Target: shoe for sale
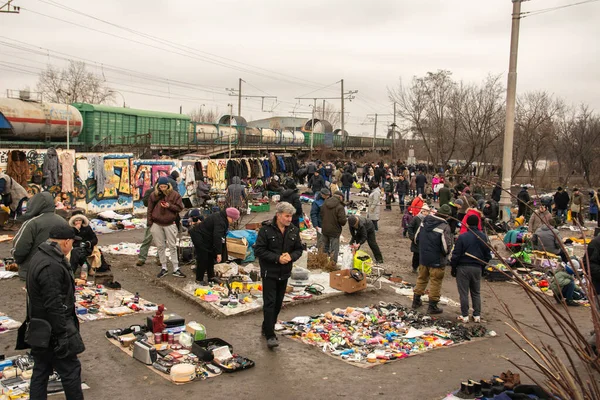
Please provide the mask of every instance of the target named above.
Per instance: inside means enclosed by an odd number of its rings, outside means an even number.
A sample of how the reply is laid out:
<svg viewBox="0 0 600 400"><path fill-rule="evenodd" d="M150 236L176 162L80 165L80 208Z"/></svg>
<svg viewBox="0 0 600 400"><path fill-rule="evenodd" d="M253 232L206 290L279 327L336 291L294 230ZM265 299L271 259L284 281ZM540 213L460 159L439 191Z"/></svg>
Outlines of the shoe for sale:
<svg viewBox="0 0 600 400"><path fill-rule="evenodd" d="M412 309L416 309L422 306L422 304L421 295L416 295L416 293L413 297Z"/></svg>
<svg viewBox="0 0 600 400"><path fill-rule="evenodd" d="M429 305L427 312L427 314L439 314L443 313L443 309L442 309L437 306L438 302L430 302Z"/></svg>
<svg viewBox="0 0 600 400"><path fill-rule="evenodd" d="M267 339L267 347L270 349L272 349L279 346L278 340L276 337L272 337Z"/></svg>
<svg viewBox="0 0 600 400"><path fill-rule="evenodd" d="M479 316L473 316L473 321L476 323L481 323L481 317Z"/></svg>
<svg viewBox="0 0 600 400"><path fill-rule="evenodd" d="M179 270L174 271L172 275L175 277L180 278L186 278L186 275L181 272L181 270L177 269Z"/></svg>
<svg viewBox="0 0 600 400"><path fill-rule="evenodd" d="M168 275L168 270L166 269L161 269L161 271L157 274L157 278L161 278L167 275Z"/></svg>
<svg viewBox="0 0 600 400"><path fill-rule="evenodd" d="M139 260L138 260L135 265L138 266L143 266L145 263L145 261Z"/></svg>
<svg viewBox="0 0 600 400"><path fill-rule="evenodd" d="M464 323L468 323L469 321L469 317L467 316L458 316L458 321Z"/></svg>

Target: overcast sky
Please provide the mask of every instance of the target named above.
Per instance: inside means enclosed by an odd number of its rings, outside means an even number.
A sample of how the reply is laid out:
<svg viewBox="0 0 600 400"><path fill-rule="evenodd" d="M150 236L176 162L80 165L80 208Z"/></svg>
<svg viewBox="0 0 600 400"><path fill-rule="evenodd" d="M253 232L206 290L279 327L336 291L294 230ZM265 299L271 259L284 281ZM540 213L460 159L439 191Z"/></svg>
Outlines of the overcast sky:
<svg viewBox="0 0 600 400"><path fill-rule="evenodd" d="M79 57L88 61L91 70L105 77L110 86L122 93L128 106L135 108L177 112L182 105L184 113L201 105L227 113L227 103L237 104L237 99L228 96L225 88L237 87L238 77L246 80L243 90L247 95L276 95L279 101L265 100L265 108L274 112L261 112L261 99L243 99L242 114L248 120L288 114L295 110L310 119L311 101L303 100L299 106L295 97L339 97L341 85L334 83L344 78L346 90L358 90L355 100L347 104L347 130L352 134L373 133L373 126L366 114L392 112L386 89L430 71L445 69L452 71L457 80L480 81L488 74L502 74L505 83L508 64L512 3L508 0L224 0L168 1L146 0L13 0L13 5L22 6L20 14L0 14L0 95L4 96L7 89L35 88L36 74L49 63L59 66L67 65L63 58ZM600 0L522 19L518 72L518 91L545 90L574 104L585 102L600 111L600 51L597 41L600 35ZM532 11L576 3L583 0L532 0L523 3L523 11ZM383 136L391 116L380 117L379 134ZM39 54L6 46L3 41L38 50ZM156 37L144 37L126 29ZM329 100L338 107L340 100ZM113 25L86 16L81 13L103 20Z"/></svg>

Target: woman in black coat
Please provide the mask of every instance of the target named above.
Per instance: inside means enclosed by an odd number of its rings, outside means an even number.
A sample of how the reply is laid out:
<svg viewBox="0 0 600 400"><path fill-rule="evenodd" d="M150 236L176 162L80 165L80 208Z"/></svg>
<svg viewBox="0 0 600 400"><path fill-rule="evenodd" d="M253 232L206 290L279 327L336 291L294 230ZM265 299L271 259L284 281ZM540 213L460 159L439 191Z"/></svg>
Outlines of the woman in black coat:
<svg viewBox="0 0 600 400"><path fill-rule="evenodd" d="M87 259L93 252L94 247L98 244L98 239L94 231L89 225L89 220L84 214L75 214L69 220L69 225L73 228L75 235L82 239L74 241L70 259L72 269L75 271L86 262Z"/></svg>

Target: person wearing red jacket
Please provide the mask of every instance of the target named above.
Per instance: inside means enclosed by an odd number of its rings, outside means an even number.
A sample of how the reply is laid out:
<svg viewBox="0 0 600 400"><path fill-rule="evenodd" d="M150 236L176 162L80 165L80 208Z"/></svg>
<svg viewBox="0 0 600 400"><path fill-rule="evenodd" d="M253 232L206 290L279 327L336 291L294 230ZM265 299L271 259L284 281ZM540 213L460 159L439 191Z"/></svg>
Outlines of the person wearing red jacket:
<svg viewBox="0 0 600 400"><path fill-rule="evenodd" d="M184 208L180 194L172 188L167 177L162 177L158 179L156 189L150 196L148 200L147 217L147 225L150 229L157 249L159 258L161 265L161 270L156 277L161 278L168 274L167 265L166 248L169 247L171 261L173 265L173 276L183 278L187 277L179 270L178 251L177 253L176 240L178 231L175 222L180 213Z"/></svg>
<svg viewBox="0 0 600 400"><path fill-rule="evenodd" d="M468 226L467 220L469 216L473 215L477 217L478 221L477 225L479 230L482 231L482 214L476 207L476 203L474 199L470 197L469 202L469 207L465 215L462 220L460 229L459 234L462 234L468 231Z"/></svg>
<svg viewBox="0 0 600 400"><path fill-rule="evenodd" d="M422 194L418 194L414 199L411 204L409 208L409 212L414 216L418 215L421 211L421 209L424 203L425 203Z"/></svg>

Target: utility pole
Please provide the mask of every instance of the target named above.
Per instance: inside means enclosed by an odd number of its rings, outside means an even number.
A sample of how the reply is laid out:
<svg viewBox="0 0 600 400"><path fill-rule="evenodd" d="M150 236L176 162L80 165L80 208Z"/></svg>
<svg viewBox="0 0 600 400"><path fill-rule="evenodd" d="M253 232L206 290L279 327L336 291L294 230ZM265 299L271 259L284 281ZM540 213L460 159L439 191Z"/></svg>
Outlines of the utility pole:
<svg viewBox="0 0 600 400"><path fill-rule="evenodd" d="M396 128L396 102L394 102L393 105L393 115L392 134L392 139L391 146L392 160L396 159L395 158L395 144L396 138L395 134Z"/></svg>
<svg viewBox="0 0 600 400"><path fill-rule="evenodd" d="M510 210L512 202L510 194L512 179L512 157L514 137L515 114L517 75L517 65L519 34L521 14L521 6L522 0L512 0L513 5L509 69L507 85L506 112L503 154L502 179L502 192L500 202L501 217L503 221L508 221L510 216Z"/></svg>
<svg viewBox="0 0 600 400"><path fill-rule="evenodd" d="M374 131L373 144L372 149L374 153L375 150L376 133L377 131L377 121L378 115L379 114L375 113L374 118Z"/></svg>
<svg viewBox="0 0 600 400"><path fill-rule="evenodd" d="M4 5L0 6L0 13L12 13L19 14L20 12L20 7L18 6L11 6L12 0L7 0L7 1Z"/></svg>
<svg viewBox="0 0 600 400"><path fill-rule="evenodd" d="M325 108L326 100L324 99L323 98L322 114L322 120L325 120Z"/></svg>
<svg viewBox="0 0 600 400"><path fill-rule="evenodd" d="M346 153L346 146L347 140L345 128L344 103L344 79L341 79L341 116L340 114L341 120L342 144L342 152L345 157Z"/></svg>
<svg viewBox="0 0 600 400"><path fill-rule="evenodd" d="M229 153L228 158L231 159L232 149L232 122L233 114L232 116L233 110L233 104L228 104L228 105L230 109L229 124L229 141L228 139L229 145Z"/></svg>
<svg viewBox="0 0 600 400"><path fill-rule="evenodd" d="M314 139L315 119L315 115L316 103L317 99L315 97L312 112L312 121L311 126L310 145L310 158L312 161L313 157L313 147Z"/></svg>
<svg viewBox="0 0 600 400"><path fill-rule="evenodd" d="M238 116L241 116L241 111L242 87L242 78L239 78L239 82L238 97Z"/></svg>

